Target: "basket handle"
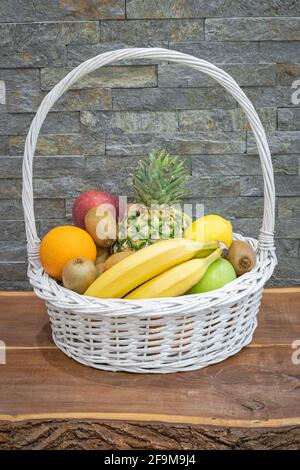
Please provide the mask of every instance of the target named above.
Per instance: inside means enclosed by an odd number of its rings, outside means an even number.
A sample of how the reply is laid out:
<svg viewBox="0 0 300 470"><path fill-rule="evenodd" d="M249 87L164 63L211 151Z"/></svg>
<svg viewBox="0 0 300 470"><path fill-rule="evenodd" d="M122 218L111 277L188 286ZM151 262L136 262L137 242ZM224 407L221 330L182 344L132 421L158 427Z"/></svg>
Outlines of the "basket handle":
<svg viewBox="0 0 300 470"><path fill-rule="evenodd" d="M23 180L22 197L24 212L28 250L29 263L39 267L38 252L40 241L37 235L34 213L33 194L33 159L40 130L44 121L55 102L78 80L87 74L103 66L119 60L141 58L165 60L188 66L206 74L212 77L230 93L237 101L245 112L256 140L261 163L264 183L264 209L262 225L260 230L258 247L262 258L267 258L269 252L274 250L275 191L271 156L264 129L259 117L250 101L233 78L223 70L204 60L182 53L171 50L159 48L128 48L104 53L86 61L74 69L51 90L42 102L32 122L26 139L23 163Z"/></svg>

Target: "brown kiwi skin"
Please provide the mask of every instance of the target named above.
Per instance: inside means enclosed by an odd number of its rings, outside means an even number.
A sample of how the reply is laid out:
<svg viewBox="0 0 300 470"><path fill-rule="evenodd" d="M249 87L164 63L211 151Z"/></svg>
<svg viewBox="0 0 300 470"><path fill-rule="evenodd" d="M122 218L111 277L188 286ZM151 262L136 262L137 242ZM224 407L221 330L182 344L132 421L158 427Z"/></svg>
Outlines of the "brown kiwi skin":
<svg viewBox="0 0 300 470"><path fill-rule="evenodd" d="M79 294L83 294L87 288L91 285L98 276L97 270L94 264L91 260L82 257L78 257L67 262L63 269L62 275L63 285L67 288Z"/></svg>
<svg viewBox="0 0 300 470"><path fill-rule="evenodd" d="M237 275L240 276L252 270L256 263L256 254L252 247L247 243L243 241L238 240L234 240L231 245L228 254L226 258L233 266Z"/></svg>

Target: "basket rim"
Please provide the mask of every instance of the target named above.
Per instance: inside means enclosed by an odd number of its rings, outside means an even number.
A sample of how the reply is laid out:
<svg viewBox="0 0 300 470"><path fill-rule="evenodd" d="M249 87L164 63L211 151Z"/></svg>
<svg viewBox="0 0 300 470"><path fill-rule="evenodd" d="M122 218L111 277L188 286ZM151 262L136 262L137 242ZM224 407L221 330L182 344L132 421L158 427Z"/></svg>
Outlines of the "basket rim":
<svg viewBox="0 0 300 470"><path fill-rule="evenodd" d="M218 304L222 305L236 301L256 290L262 288L265 283L270 277L277 262L275 252L271 254L266 258L262 256L257 252L257 257L256 266L249 272L228 283L221 288L205 293L184 295L177 297L170 297L147 299L134 300L113 298L109 299L91 297L78 294L65 288L52 278L40 267L34 276L30 274L30 281L34 288L36 295L55 307L61 310L72 310L84 316L96 316L100 314L104 316L117 316L144 315L151 312L155 309L159 309L159 315L168 315L175 309L181 306L183 313L186 308L190 311L194 308L198 310L212 307ZM249 242L256 251L257 251L258 241L253 238L243 236L239 234L235 233L233 238ZM45 290L45 282L40 282L41 280L46 281L49 288ZM89 310L87 314L87 307Z"/></svg>

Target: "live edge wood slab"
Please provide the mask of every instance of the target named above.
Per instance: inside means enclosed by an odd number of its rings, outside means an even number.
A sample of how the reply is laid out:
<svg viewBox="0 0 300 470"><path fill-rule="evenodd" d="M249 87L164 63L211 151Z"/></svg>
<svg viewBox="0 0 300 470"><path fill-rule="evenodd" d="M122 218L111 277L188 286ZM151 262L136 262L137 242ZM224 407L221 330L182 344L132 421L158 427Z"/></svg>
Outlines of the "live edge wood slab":
<svg viewBox="0 0 300 470"><path fill-rule="evenodd" d="M6 365L0 365L0 449L230 449L300 449L300 365L292 362L292 354L297 355L291 344L300 337L300 288L265 290L259 317L259 323L253 342L238 354L224 362L198 371L163 375L116 373L98 371L81 365L68 358L54 346L44 303L31 293L0 293L0 339L6 343Z"/></svg>

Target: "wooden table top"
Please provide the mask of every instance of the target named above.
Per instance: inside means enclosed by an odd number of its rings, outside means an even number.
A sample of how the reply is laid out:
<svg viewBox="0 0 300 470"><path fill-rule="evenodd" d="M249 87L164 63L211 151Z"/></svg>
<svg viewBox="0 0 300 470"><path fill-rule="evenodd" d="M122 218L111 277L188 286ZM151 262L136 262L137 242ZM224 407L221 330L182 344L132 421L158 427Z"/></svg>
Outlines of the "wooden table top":
<svg viewBox="0 0 300 470"><path fill-rule="evenodd" d="M54 345L44 303L29 292L11 293L0 293L0 339L6 343L6 365L0 365L0 449L16 445L9 432L23 429L25 422L48 423L62 422L100 423L109 422L127 426L143 424L145 431L148 425L159 426L191 427L230 429L249 430L286 428L292 434L297 429L296 445L300 447L300 364L293 364L292 355L295 351L292 347L293 342L300 339L300 288L270 289L264 292L257 329L252 343L235 356L223 362L198 371L170 374L134 374L99 371L79 364L66 356ZM19 441L26 438L21 432Z"/></svg>

